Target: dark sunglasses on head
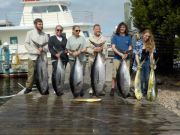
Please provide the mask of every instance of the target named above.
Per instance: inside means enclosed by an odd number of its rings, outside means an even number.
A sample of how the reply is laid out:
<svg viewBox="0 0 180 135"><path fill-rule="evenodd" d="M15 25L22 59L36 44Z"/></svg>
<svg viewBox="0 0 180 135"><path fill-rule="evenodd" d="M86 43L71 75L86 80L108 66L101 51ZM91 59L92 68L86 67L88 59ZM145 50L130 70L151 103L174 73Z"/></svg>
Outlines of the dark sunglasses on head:
<svg viewBox="0 0 180 135"><path fill-rule="evenodd" d="M62 32L64 30L60 29L56 29L56 31L58 31Z"/></svg>
<svg viewBox="0 0 180 135"><path fill-rule="evenodd" d="M82 30L75 30L75 32L80 32Z"/></svg>

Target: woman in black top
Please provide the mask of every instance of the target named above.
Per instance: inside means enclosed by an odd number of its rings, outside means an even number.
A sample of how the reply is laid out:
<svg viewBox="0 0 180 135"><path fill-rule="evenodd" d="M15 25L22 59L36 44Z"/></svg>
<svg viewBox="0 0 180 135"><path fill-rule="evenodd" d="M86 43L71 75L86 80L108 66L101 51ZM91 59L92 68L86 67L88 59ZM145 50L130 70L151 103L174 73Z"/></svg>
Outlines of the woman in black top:
<svg viewBox="0 0 180 135"><path fill-rule="evenodd" d="M63 28L61 25L57 25L55 29L55 31L56 35L50 37L49 40L48 44L49 50L51 54L51 57L52 63L56 61L57 61L57 59L61 58L62 61L66 68L66 66L68 61L68 57L67 52L65 49L66 49L66 45L67 41L66 37L63 34L62 36Z"/></svg>
<svg viewBox="0 0 180 135"><path fill-rule="evenodd" d="M52 79L55 76L56 72L55 73L57 66L57 61L59 58L63 62L65 69L68 61L68 57L66 49L66 45L67 41L66 37L63 34L62 36L63 28L61 25L57 25L55 29L55 33L57 33L53 36L52 36L49 38L48 47L51 54L52 66L53 66L52 73ZM63 94L64 93L55 93L59 96Z"/></svg>
<svg viewBox="0 0 180 135"><path fill-rule="evenodd" d="M154 64L154 56L155 44L153 35L151 31L147 29L143 32L142 37L143 40L142 45L143 43L141 50L140 52L139 50L139 54L136 54L136 61L138 64L139 66L139 62L142 62L143 62L141 76L141 80L143 96L146 96L147 95L148 85L149 76L150 70L150 65L153 64ZM140 58L140 61L139 60Z"/></svg>

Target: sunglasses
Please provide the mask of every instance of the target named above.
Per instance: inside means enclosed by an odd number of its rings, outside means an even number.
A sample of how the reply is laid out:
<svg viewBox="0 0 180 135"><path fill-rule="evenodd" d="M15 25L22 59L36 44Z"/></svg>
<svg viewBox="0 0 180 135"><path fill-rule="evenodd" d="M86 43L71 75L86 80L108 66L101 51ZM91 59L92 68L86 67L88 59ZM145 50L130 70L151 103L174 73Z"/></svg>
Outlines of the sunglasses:
<svg viewBox="0 0 180 135"><path fill-rule="evenodd" d="M150 38L152 36L144 35L146 37Z"/></svg>
<svg viewBox="0 0 180 135"><path fill-rule="evenodd" d="M75 30L75 32L80 32L82 30Z"/></svg>
<svg viewBox="0 0 180 135"><path fill-rule="evenodd" d="M56 31L57 31L60 32L58 31L62 32L64 30L60 29L56 29Z"/></svg>

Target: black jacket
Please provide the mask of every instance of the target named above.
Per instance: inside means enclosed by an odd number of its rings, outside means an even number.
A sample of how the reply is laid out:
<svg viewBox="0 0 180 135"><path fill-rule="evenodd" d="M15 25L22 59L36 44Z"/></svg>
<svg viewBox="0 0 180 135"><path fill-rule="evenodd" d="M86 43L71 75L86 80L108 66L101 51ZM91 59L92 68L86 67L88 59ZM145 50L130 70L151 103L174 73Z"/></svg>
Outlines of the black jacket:
<svg viewBox="0 0 180 135"><path fill-rule="evenodd" d="M62 52L60 56L63 62L68 62L68 56L65 52L67 40L66 37L62 36L60 37L62 37L62 41L59 41L55 35L53 36L52 36L49 38L48 45L49 50L51 54L51 59L53 60L57 60L57 57L55 56L58 52Z"/></svg>

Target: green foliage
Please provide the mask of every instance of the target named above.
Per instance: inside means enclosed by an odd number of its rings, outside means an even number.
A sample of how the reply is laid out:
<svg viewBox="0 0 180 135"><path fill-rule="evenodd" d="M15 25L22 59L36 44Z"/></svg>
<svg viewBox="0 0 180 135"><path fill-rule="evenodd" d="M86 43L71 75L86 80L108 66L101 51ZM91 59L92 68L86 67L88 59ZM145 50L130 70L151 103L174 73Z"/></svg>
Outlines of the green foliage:
<svg viewBox="0 0 180 135"><path fill-rule="evenodd" d="M171 40L173 36L176 35L180 36L180 0L131 0L132 8L132 13L131 13L134 19L134 26L140 30L141 31L142 31L147 28L151 29L153 32L158 33L162 35L167 36L167 38L171 38Z"/></svg>
<svg viewBox="0 0 180 135"><path fill-rule="evenodd" d="M180 38L176 38L175 41L175 46L176 48L175 53L177 58L175 59L180 60Z"/></svg>

